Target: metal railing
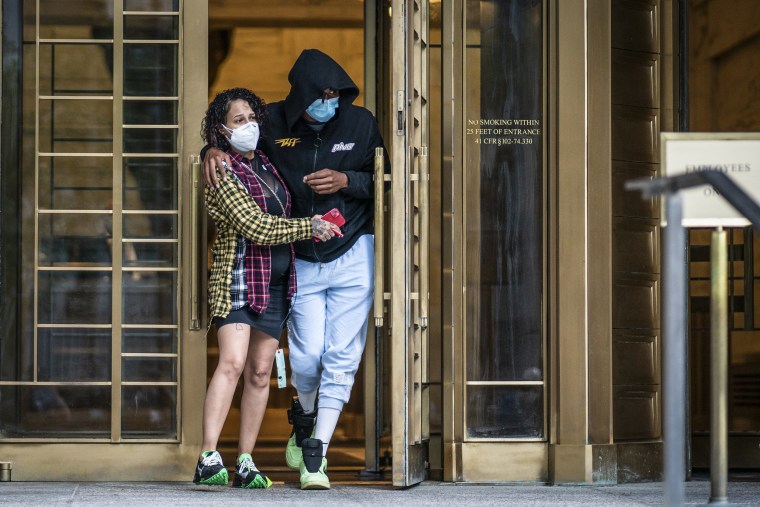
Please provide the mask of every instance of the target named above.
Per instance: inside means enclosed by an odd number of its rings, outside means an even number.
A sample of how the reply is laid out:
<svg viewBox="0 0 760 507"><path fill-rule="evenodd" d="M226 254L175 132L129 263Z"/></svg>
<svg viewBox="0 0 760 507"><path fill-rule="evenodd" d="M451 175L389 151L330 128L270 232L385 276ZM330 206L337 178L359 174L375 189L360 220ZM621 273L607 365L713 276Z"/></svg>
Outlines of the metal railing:
<svg viewBox="0 0 760 507"><path fill-rule="evenodd" d="M682 222L683 214L682 190L708 184L713 186L726 201L751 222L754 228L760 233L760 206L725 174L717 170L712 169L675 176L626 182L627 190L640 190L646 199L665 194L665 218L667 223L663 236L663 302L664 333L663 338L663 424L665 505L679 506L684 504L686 416L686 359L687 343L686 336L687 280L685 250L687 246L685 232ZM720 227L712 233L711 244L711 431L710 461L711 491L710 503L728 503L727 484L727 405L728 393L727 382L728 360L727 280L726 268L727 262L726 232Z"/></svg>

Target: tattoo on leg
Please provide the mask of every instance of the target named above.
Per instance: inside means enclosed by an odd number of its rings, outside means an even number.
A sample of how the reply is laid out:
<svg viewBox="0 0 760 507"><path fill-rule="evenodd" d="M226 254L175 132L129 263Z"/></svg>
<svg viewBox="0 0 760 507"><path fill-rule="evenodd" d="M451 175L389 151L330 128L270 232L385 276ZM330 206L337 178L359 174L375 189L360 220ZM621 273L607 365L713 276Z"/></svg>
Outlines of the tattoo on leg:
<svg viewBox="0 0 760 507"><path fill-rule="evenodd" d="M244 329L243 325L239 323L236 323L235 325L235 329L238 331L243 331Z"/></svg>

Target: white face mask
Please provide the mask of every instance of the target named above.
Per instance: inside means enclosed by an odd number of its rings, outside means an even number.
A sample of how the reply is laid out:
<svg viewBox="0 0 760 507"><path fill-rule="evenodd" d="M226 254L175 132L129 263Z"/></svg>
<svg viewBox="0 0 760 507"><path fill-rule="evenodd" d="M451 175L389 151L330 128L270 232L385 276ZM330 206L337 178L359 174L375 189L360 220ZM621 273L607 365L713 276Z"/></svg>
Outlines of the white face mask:
<svg viewBox="0 0 760 507"><path fill-rule="evenodd" d="M250 122L238 128L231 129L225 125L221 125L231 134L229 141L234 149L242 153L247 153L255 149L257 146L259 138L259 126L257 122Z"/></svg>

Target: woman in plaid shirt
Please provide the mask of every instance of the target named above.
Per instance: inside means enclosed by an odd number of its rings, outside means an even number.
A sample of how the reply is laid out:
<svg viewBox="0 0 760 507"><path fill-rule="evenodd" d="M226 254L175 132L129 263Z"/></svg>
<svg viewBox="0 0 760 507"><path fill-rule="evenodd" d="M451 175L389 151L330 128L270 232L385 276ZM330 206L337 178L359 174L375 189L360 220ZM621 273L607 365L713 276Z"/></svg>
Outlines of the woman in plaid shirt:
<svg viewBox="0 0 760 507"><path fill-rule="evenodd" d="M340 233L339 229L316 215L310 218L290 218L290 195L280 175L264 154L257 150L260 129L267 123L267 113L264 101L247 89L236 88L219 93L211 103L202 124L202 136L207 143L225 150L231 158L231 166L224 166L228 176L219 187L206 189L206 202L209 214L216 223L217 233L212 249L213 260L209 284L209 302L219 344L219 361L208 387L204 406L203 429L203 448L193 482L205 484L228 484L228 475L216 446L240 376L244 377L237 465L233 486L247 488L267 488L272 482L255 467L251 455L266 408L271 370L281 331L285 323L296 287L293 241L314 238L325 241Z"/></svg>

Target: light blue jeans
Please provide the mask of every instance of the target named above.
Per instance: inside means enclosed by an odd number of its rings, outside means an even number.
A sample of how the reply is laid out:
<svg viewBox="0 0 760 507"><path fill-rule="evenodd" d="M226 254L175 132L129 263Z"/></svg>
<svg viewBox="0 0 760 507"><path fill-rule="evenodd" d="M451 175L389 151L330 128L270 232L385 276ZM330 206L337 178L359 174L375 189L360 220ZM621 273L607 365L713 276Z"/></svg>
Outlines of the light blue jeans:
<svg viewBox="0 0 760 507"><path fill-rule="evenodd" d="M291 370L291 383L300 392L307 393L319 389L318 407L342 410L343 405L348 401L365 344L369 311L373 301L374 263L374 236L369 234L360 237L352 247L338 259L328 263L317 263L296 259L296 266L298 288L288 325L289 355Z"/></svg>

